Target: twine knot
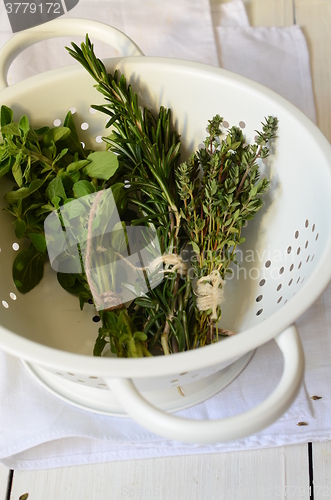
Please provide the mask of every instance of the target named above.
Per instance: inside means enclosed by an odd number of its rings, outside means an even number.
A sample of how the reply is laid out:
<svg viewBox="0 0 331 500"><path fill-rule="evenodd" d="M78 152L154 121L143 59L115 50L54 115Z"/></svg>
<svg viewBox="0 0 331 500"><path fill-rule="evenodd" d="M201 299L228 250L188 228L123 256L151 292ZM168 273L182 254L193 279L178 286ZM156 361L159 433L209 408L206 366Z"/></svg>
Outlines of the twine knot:
<svg viewBox="0 0 331 500"><path fill-rule="evenodd" d="M217 308L221 305L224 296L223 289L224 282L220 275L219 271L216 270L211 272L210 274L201 278L197 281L197 285L196 292L197 298L196 303L199 311L206 311L212 308L212 315L210 319L217 320Z"/></svg>

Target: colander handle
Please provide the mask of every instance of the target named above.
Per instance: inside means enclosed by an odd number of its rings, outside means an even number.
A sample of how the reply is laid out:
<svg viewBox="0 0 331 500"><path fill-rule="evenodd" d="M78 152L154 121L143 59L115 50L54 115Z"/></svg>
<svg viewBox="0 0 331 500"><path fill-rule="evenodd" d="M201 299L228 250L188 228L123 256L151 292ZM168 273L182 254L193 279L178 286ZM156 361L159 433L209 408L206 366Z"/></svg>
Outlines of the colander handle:
<svg viewBox="0 0 331 500"><path fill-rule="evenodd" d="M279 335L275 339L284 357L284 365L282 377L274 392L262 403L246 412L236 416L215 420L196 421L171 415L158 409L145 400L137 390L131 379L109 379L105 381L113 392L127 414L142 426L155 433L169 439L187 443L204 444L212 444L237 440L256 433L269 426L284 414L296 398L302 383L304 372L304 355L302 345L296 327L292 325Z"/></svg>
<svg viewBox="0 0 331 500"><path fill-rule="evenodd" d="M38 42L51 38L63 36L81 36L85 38L87 32L90 38L94 38L108 44L116 49L125 56L143 56L144 54L136 44L126 35L120 31L112 27L102 23L85 19L57 19L35 27L23 31L17 34L8 41L2 48L0 52L0 91L8 86L7 75L10 66L17 56L28 47Z"/></svg>

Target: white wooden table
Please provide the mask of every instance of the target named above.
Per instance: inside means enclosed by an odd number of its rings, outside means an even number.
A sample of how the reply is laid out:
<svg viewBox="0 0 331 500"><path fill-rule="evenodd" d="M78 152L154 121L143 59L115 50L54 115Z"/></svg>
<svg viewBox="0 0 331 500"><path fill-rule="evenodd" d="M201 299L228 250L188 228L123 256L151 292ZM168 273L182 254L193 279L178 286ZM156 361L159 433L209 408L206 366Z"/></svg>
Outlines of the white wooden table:
<svg viewBox="0 0 331 500"><path fill-rule="evenodd" d="M10 471L0 464L0 500L63 500L158 499L187 500L202 499L233 500L302 499L320 500L331 499L331 442L306 444L253 451L127 461L31 472ZM246 5L251 25L262 26L299 24L303 29L309 46L316 104L318 125L327 138L331 140L331 0L244 0ZM216 3L228 0L210 0Z"/></svg>

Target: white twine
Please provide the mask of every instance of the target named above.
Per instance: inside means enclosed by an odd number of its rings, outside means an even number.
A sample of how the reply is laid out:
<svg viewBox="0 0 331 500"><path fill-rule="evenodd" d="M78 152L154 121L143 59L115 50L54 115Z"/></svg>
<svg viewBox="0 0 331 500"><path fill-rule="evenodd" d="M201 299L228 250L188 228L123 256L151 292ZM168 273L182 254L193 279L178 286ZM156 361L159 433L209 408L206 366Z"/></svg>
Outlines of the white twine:
<svg viewBox="0 0 331 500"><path fill-rule="evenodd" d="M176 272L182 276L187 274L187 267L185 263L181 257L179 255L175 254L165 254L154 259L151 263L149 267L149 271L153 272L161 262L172 266L172 268L164 271L165 272Z"/></svg>
<svg viewBox="0 0 331 500"><path fill-rule="evenodd" d="M92 230L92 225L96 214L98 203L105 191L101 190L96 195L91 208L88 221L87 244L85 262L85 270L87 281L94 299L97 310L101 309L103 305L105 309L112 308L117 308L123 304L119 295L111 291L104 292L100 294L93 282L93 279L91 273L91 252ZM153 273L160 263L165 263L173 267L163 272L177 272L182 276L187 274L187 266L181 257L176 254L166 254L158 257L153 260L148 267L136 267L128 260L117 252L114 252L133 269L143 271L148 270ZM96 249L98 253L104 253L107 249L99 245Z"/></svg>
<svg viewBox="0 0 331 500"><path fill-rule="evenodd" d="M221 277L219 271L216 270L211 272L210 274L201 278L197 281L197 285L196 292L197 298L196 303L199 311L206 311L212 308L212 314L211 319L216 320L218 316L217 315L217 308L221 305L224 296L223 289L224 282Z"/></svg>

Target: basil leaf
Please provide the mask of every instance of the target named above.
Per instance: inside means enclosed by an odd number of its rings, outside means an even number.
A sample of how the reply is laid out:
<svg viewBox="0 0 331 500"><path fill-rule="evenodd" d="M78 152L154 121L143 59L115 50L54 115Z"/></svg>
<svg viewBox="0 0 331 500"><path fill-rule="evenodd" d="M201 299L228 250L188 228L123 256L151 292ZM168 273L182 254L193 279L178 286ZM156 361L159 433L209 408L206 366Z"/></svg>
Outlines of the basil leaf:
<svg viewBox="0 0 331 500"><path fill-rule="evenodd" d="M62 199L63 201L67 199L66 193L63 184L62 179L59 177L55 177L49 184L45 192L46 195L50 201L52 201L54 197L58 197Z"/></svg>
<svg viewBox="0 0 331 500"><path fill-rule="evenodd" d="M33 233L29 233L28 236L35 248L38 252L42 253L46 252L47 248L45 236L42 234Z"/></svg>
<svg viewBox="0 0 331 500"><path fill-rule="evenodd" d="M119 166L118 160L116 155L108 151L99 151L91 153L88 157L88 159L91 162L85 167L84 172L88 175L93 178L105 180L109 179L114 175L117 170Z"/></svg>
<svg viewBox="0 0 331 500"><path fill-rule="evenodd" d="M86 180L80 180L73 185L73 192L75 197L77 198L94 193L96 190L94 185L90 182Z"/></svg>
<svg viewBox="0 0 331 500"><path fill-rule="evenodd" d="M24 294L28 292L38 285L42 278L43 277L44 265L46 254L45 252L39 253L32 244L28 249L21 250L14 260L12 273L15 284L19 292Z"/></svg>
<svg viewBox="0 0 331 500"><path fill-rule="evenodd" d="M45 179L36 179L32 181L28 187L23 187L17 190L8 192L5 196L6 201L11 204L11 203L15 203L17 200L25 198L29 196L34 192L38 190L44 183L46 181L46 177Z"/></svg>

